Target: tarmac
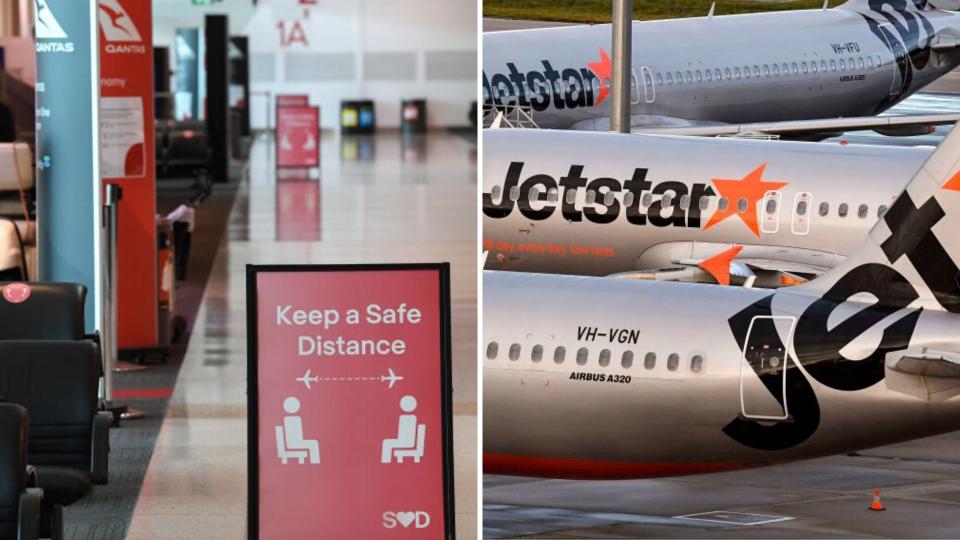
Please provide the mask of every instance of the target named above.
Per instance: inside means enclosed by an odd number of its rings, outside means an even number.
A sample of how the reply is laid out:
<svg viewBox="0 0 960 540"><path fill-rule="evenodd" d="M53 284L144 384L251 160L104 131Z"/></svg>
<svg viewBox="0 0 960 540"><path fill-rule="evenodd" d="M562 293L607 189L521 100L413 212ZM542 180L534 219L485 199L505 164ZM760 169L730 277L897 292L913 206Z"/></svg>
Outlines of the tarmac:
<svg viewBox="0 0 960 540"><path fill-rule="evenodd" d="M696 476L626 481L575 481L484 475L483 502L483 530L485 538L844 538L960 538L960 432L860 452L778 466ZM960 112L960 68L895 107L888 114ZM913 137L889 137L870 132L850 132L824 143L846 142L885 145L936 145L952 126L945 126L928 135ZM547 27L555 23L484 18L484 31ZM869 511L874 488L880 488L884 512Z"/></svg>

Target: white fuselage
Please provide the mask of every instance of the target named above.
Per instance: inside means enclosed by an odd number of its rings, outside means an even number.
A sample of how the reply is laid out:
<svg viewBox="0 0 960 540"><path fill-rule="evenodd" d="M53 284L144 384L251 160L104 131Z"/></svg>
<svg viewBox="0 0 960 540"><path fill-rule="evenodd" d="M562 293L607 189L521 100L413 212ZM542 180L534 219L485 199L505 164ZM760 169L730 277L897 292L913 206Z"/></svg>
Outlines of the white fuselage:
<svg viewBox="0 0 960 540"><path fill-rule="evenodd" d="M936 52L929 47L938 34L956 35L960 28L960 14L942 11L874 11L865 7L859 10L847 8L633 22L631 113L633 126L662 127L717 123L747 123L862 116L880 113L957 66L960 58L955 52ZM483 83L485 104L528 106L539 127L607 130L611 104L610 24L484 33Z"/></svg>
<svg viewBox="0 0 960 540"><path fill-rule="evenodd" d="M628 135L550 130L503 130L484 131L483 206L483 244L489 269L584 275L601 275L671 267L680 259L710 257L734 244L745 246L742 257L800 263L829 269L859 245L884 208L888 206L930 154L930 148L884 147L814 143ZM728 208L740 204L741 194L714 179L742 179L765 163L761 180L786 184L768 191L744 210L710 225L710 220L724 203ZM584 181L576 183L569 180L572 167L577 167ZM757 223L756 233L747 224L750 212ZM644 185L629 183L639 173ZM670 205L661 204L665 196L671 198Z"/></svg>

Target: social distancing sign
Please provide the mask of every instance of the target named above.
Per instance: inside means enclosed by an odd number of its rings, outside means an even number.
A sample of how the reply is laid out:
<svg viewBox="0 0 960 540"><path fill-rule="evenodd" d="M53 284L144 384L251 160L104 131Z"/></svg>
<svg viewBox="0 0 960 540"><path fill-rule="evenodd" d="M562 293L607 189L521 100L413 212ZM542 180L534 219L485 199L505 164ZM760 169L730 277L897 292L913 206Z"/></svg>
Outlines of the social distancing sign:
<svg viewBox="0 0 960 540"><path fill-rule="evenodd" d="M453 497L449 314L449 269L447 264L410 265L314 266L248 266L248 341L249 512L250 538L275 539L444 539L453 537Z"/></svg>

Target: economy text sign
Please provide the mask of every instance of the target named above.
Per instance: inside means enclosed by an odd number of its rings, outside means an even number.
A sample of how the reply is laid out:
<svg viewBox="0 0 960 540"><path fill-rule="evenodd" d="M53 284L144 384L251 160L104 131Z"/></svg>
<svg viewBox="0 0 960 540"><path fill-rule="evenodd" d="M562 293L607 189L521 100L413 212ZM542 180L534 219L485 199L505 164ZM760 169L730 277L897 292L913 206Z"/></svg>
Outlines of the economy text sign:
<svg viewBox="0 0 960 540"><path fill-rule="evenodd" d="M276 145L277 167L319 167L319 108L306 106L288 106L277 109Z"/></svg>
<svg viewBox="0 0 960 540"><path fill-rule="evenodd" d="M248 347L249 527L251 539L444 539L453 537L453 497L449 315L449 268L447 264L413 265L305 266L247 266Z"/></svg>

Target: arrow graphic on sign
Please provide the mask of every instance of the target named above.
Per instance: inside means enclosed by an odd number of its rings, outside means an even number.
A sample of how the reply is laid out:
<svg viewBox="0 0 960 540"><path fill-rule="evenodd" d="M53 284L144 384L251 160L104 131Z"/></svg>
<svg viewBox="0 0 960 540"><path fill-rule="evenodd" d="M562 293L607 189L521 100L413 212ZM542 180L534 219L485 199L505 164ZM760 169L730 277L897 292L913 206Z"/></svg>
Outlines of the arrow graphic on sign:
<svg viewBox="0 0 960 540"><path fill-rule="evenodd" d="M296 381L301 382L305 385L308 390L312 390L311 383L328 382L360 382L367 381L388 382L388 388L393 388L395 383L404 379L404 377L395 374L392 368L388 368L388 374L371 377L329 377L311 376L311 371L309 368L302 377L296 378Z"/></svg>

